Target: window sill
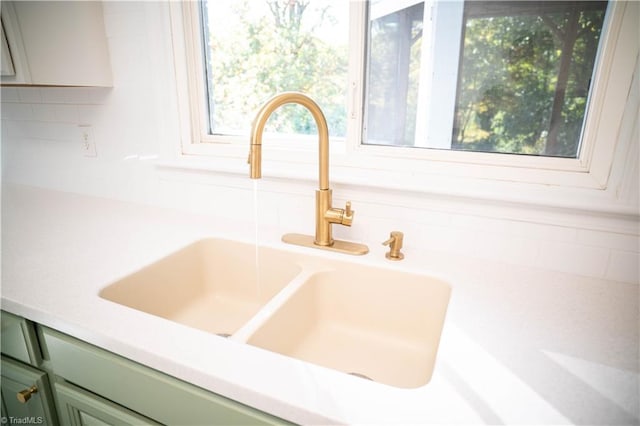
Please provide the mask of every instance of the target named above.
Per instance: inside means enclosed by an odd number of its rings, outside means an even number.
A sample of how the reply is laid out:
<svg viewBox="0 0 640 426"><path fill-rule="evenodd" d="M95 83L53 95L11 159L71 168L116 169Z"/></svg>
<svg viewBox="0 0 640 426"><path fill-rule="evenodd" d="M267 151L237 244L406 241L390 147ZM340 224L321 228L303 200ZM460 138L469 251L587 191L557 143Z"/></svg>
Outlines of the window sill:
<svg viewBox="0 0 640 426"><path fill-rule="evenodd" d="M559 210L571 214L604 215L619 219L637 221L639 216L638 206L618 202L610 192L604 189L572 187L555 185L538 184L463 176L440 175L436 172L419 172L408 170L374 170L350 166L336 158L335 165L330 166L330 187L343 186L353 190L373 191L402 196L426 196L438 200L453 200L458 202L491 204L498 207L505 206L545 210ZM245 160L238 158L234 159L192 156L183 156L173 159L160 160L155 163L158 170L169 172L192 172L210 175L226 175L249 179L249 170ZM314 188L318 185L317 163L308 161L297 164L292 162L272 161L263 164L263 179L275 181L300 183L304 182Z"/></svg>

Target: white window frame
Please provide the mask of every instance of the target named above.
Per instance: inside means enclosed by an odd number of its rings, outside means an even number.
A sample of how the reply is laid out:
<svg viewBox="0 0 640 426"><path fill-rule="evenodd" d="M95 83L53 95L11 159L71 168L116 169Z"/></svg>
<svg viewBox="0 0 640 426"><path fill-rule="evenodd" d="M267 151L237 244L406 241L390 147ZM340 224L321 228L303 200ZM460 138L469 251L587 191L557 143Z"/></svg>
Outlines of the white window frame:
<svg viewBox="0 0 640 426"><path fill-rule="evenodd" d="M361 48L352 50L349 72L348 126L346 141L332 139L330 164L333 181L423 192L452 193L463 196L480 197L482 193L494 198L508 199L535 198L542 187L605 190L607 186L628 91L636 61L623 53L625 47L632 51L637 23L635 13L625 14L628 3L611 1L603 29L602 47L598 55L579 155L576 159L429 149L367 145L361 144L364 95L364 58L366 6L364 1L351 1L350 14L358 17L350 27L350 44ZM180 144L172 150L172 160L189 159L190 167L220 169L247 174L248 138L233 136L214 136L207 134L205 93L198 6L197 2L170 2L179 109L182 126ZM316 163L316 157L306 149L292 149L296 144L283 140L265 143L264 176L315 178L315 168L308 166ZM542 204L548 198L543 194L539 199ZM496 196L496 188L503 193ZM431 7L431 0L424 7Z"/></svg>

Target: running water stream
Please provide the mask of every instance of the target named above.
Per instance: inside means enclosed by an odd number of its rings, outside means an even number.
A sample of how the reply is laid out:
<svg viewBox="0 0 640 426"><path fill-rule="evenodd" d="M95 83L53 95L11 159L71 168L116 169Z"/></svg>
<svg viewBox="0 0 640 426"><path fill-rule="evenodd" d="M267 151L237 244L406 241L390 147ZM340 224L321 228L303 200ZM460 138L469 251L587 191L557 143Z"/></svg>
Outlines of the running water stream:
<svg viewBox="0 0 640 426"><path fill-rule="evenodd" d="M260 300L262 295L260 277L259 241L259 235L258 194L258 179L253 179L253 193L254 215L254 227L255 249L255 274L256 292L256 296L258 301Z"/></svg>

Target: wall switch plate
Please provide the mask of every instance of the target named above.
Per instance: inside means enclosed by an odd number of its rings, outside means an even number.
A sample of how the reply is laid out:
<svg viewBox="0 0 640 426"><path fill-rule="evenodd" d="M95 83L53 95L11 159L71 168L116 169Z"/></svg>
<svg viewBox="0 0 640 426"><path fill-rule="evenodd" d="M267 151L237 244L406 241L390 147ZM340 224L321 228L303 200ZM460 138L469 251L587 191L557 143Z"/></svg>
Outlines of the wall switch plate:
<svg viewBox="0 0 640 426"><path fill-rule="evenodd" d="M80 135L81 148L82 154L86 157L97 157L97 153L95 141L92 130L92 127L89 125L79 125Z"/></svg>

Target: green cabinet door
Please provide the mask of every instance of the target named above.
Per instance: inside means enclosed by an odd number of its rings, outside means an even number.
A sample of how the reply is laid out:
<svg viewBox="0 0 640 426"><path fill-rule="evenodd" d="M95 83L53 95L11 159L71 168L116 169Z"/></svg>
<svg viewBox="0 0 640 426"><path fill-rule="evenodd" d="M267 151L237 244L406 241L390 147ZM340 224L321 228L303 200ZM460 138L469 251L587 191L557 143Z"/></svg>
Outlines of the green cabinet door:
<svg viewBox="0 0 640 426"><path fill-rule="evenodd" d="M158 423L102 398L98 396L67 383L55 383L55 390L58 402L60 420L63 425L74 426L99 426L158 425Z"/></svg>
<svg viewBox="0 0 640 426"><path fill-rule="evenodd" d="M33 324L25 319L3 311L0 314L0 341L2 353L25 363L37 366L40 364L41 358L35 330Z"/></svg>
<svg viewBox="0 0 640 426"><path fill-rule="evenodd" d="M57 419L54 414L51 393L46 373L29 366L2 356L1 365L2 369L0 386L1 390L2 408L2 424L24 424L57 425ZM20 401L18 395L24 393Z"/></svg>

